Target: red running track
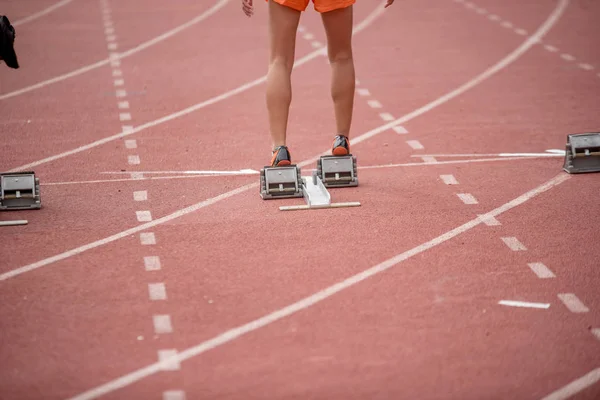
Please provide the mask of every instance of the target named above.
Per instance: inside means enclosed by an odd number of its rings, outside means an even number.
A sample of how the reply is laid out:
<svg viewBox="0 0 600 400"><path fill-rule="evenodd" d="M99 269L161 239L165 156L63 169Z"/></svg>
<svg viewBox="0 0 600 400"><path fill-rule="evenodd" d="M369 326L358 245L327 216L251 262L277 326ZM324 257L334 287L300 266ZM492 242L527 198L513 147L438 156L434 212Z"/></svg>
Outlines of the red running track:
<svg viewBox="0 0 600 400"><path fill-rule="evenodd" d="M260 169L269 158L262 80L265 72L266 11L261 2L253 19L245 18L237 1L232 0L198 23L117 62L0 100L3 114L0 171L30 166L42 180L42 211L0 213L1 219L28 219L28 226L2 227L0 333L0 397L10 399L121 398L188 399L340 398L349 399L595 399L600 398L600 308L598 175L570 175L561 171L562 157L498 157L499 153L546 153L550 149L563 149L567 133L599 130L600 54L593 42L600 32L593 16L600 13L598 3L559 0L547 2L433 0L427 4L405 0L379 14L380 2L358 2L355 22L368 21L355 36L358 75L353 150L359 161L360 187L332 190L334 201L361 201L359 208L295 212L278 211L281 204L302 204L301 200L261 201L255 175L221 176L183 175L181 171ZM163 2L76 0L17 28L21 70L2 72L0 97L140 45L201 15L219 2L183 2L168 6ZM310 160L329 147L333 127L327 63L322 55L304 59L326 40L317 14L306 12L298 39L298 53L289 141L296 162ZM10 4L16 20L52 6L49 0ZM501 305L502 300L542 304L544 309ZM396 129L384 128L388 118L399 119ZM97 143L130 128L134 132ZM306 175L315 164L311 160L302 168ZM49 37L50 20L59 28ZM159 365L160 354L174 357Z"/></svg>

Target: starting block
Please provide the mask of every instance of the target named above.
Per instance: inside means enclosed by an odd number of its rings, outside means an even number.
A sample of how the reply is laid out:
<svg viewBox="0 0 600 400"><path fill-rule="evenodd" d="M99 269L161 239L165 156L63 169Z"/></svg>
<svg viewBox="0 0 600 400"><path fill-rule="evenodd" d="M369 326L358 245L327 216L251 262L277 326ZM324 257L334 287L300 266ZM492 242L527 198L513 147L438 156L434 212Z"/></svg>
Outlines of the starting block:
<svg viewBox="0 0 600 400"><path fill-rule="evenodd" d="M361 202L351 202L331 203L331 196L324 184L318 175L316 170L314 171L312 177L302 177L303 185L303 196L307 205L281 206L279 210L286 211L298 210L319 209L330 208L353 207L360 206Z"/></svg>
<svg viewBox="0 0 600 400"><path fill-rule="evenodd" d="M581 134L571 134L567 136L567 141L563 169L570 174L579 173L600 172L600 133L583 133Z"/></svg>
<svg viewBox="0 0 600 400"><path fill-rule="evenodd" d="M325 187L353 187L358 185L356 157L350 155L344 156L332 156L334 155L322 156L317 162L317 175L323 183Z"/></svg>
<svg viewBox="0 0 600 400"><path fill-rule="evenodd" d="M8 173L0 174L0 211L15 210L41 209L41 202L39 184L39 180L33 172L16 172L14 173Z"/></svg>
<svg viewBox="0 0 600 400"><path fill-rule="evenodd" d="M292 198L303 197L303 183L300 172L300 168L294 165L282 167L264 167L260 172L260 194L263 199Z"/></svg>

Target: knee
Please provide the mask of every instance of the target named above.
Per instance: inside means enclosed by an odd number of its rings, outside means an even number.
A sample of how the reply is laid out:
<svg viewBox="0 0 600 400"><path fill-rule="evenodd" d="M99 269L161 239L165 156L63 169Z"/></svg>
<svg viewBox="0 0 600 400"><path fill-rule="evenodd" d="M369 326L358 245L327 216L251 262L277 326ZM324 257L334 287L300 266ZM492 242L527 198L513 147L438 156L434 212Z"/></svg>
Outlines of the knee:
<svg viewBox="0 0 600 400"><path fill-rule="evenodd" d="M349 63L353 62L353 55L351 50L345 50L341 51L334 51L336 52L329 51L328 55L330 63L332 64L337 63Z"/></svg>
<svg viewBox="0 0 600 400"><path fill-rule="evenodd" d="M293 68L294 62L294 57L292 56L278 55L277 56L273 56L270 61L270 67L273 68L281 68L289 72L291 72Z"/></svg>

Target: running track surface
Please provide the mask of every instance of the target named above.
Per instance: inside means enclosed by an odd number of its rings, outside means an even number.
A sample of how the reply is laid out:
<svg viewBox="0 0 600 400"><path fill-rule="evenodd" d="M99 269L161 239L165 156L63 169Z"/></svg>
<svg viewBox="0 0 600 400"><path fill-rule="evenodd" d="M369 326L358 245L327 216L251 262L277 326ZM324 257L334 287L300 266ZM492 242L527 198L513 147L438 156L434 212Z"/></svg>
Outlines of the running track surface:
<svg viewBox="0 0 600 400"><path fill-rule="evenodd" d="M302 200L261 201L255 175L186 175L180 171L258 171L270 158L263 80L266 69L266 5L259 1L254 18L244 17L239 1L73 0L16 26L20 70L2 69L0 80L1 111L0 171L31 169L41 180L43 210L0 214L1 220L26 219L29 225L1 228L0 395L2 399L483 399L600 399L600 270L598 174L568 175L561 170L563 158L545 150L564 150L567 134L598 130L600 92L599 3L590 1L446 0L400 0L382 13L380 1L358 1L354 23L365 22L354 38L358 82L352 135L359 166L360 187L332 190L333 201L361 201L361 208L282 212L279 205L302 204ZM317 53L294 69L289 144L295 161L309 174L316 156L326 151L334 134L327 59ZM310 9L302 18L297 47L298 60L317 51L326 41L318 15ZM3 1L0 10L16 22L56 5L55 0ZM177 28L186 27L120 59L119 55ZM545 157L499 157L500 153L546 153ZM66 78L54 79L100 61L100 65ZM536 307L514 307L501 301L536 303Z"/></svg>

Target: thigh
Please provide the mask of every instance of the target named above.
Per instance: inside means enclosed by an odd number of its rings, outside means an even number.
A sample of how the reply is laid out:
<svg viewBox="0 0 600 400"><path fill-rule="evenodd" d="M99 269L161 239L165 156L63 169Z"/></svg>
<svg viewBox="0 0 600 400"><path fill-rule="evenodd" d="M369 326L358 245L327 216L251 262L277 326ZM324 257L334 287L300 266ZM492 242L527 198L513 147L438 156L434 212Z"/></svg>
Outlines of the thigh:
<svg viewBox="0 0 600 400"><path fill-rule="evenodd" d="M352 3L344 7L336 8L329 11L322 12L321 15L327 38L327 46L330 59L346 58L351 57L352 53L353 10ZM355 0L315 0L315 5L321 2L329 4L329 7L332 7L331 3L338 3L338 7L340 2L353 3Z"/></svg>
<svg viewBox="0 0 600 400"><path fill-rule="evenodd" d="M336 10L347 8L355 4L356 0L313 0L315 10L321 13L325 13Z"/></svg>
<svg viewBox="0 0 600 400"><path fill-rule="evenodd" d="M294 56L295 50L296 34L300 18L301 11L282 3L288 3L288 0L271 0L269 3L269 25L270 47L270 60L273 61L277 59L282 60L289 64L289 67L293 66ZM298 0L302 3L306 0Z"/></svg>

